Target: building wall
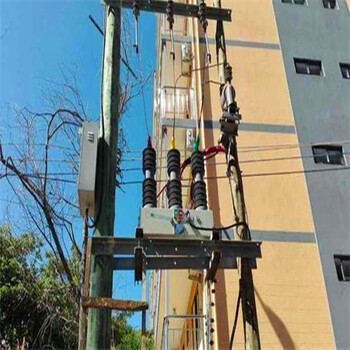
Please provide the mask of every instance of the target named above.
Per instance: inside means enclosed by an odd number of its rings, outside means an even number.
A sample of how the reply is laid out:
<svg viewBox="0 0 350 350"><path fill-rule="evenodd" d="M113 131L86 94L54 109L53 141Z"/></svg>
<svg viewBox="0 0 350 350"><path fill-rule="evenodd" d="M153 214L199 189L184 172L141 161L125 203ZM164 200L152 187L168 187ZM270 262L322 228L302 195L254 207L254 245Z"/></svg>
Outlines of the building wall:
<svg viewBox="0 0 350 350"><path fill-rule="evenodd" d="M349 232L348 217L344 213L349 207L347 193L349 178L346 171L305 174L305 170L315 169L309 148L302 146L311 142L345 140L349 134L346 112L347 81L341 79L338 62L350 62L345 54L347 35L332 37L330 28L344 30L345 16L339 13L345 9L345 2L339 4L338 16L325 14L321 0L308 0L309 19L295 14L304 6L282 4L280 0L234 0L221 0L222 7L232 9L232 23L224 23L228 61L232 65L237 99L243 118L238 138L238 147L250 228L253 239L262 241L262 256L254 273L257 306L262 349L335 349L330 312L335 325L335 317L345 324L335 335L338 349L343 349L349 335L345 331L347 313L335 307L348 297L346 286L336 281L333 253L347 253L345 231ZM212 337L215 349L228 349L238 293L238 271L218 271L215 293L210 295L212 301L211 316L214 320ZM195 97L197 115L189 118L199 118L203 98L203 119L200 132L202 148L217 144L220 135L219 124L221 113L218 85L207 82L219 80L216 67L193 73L191 84L196 90ZM232 203L226 173L225 160L222 155L208 161L206 166L209 207L214 211L215 225L227 225L233 222ZM317 84L313 78L296 76L292 56L308 58L313 47L325 51L337 39L337 45L345 45L345 49L337 50L337 56L324 52L320 58L327 63L326 77ZM204 39L196 19L183 24L187 30L178 29L180 34L192 42L194 68L203 67ZM169 55L170 44L168 41L158 65L159 87L173 84L172 64ZM162 129L159 125L161 116L155 112L154 133L159 150L166 151L171 138L172 128ZM159 344L164 313L164 278L162 278L159 308L157 340ZM209 21L208 32L212 57L212 63L216 63L215 46L216 22ZM178 288L186 284L186 296L189 285L187 272L171 275L171 283ZM310 25L321 26L325 23L320 36L308 37L312 44L303 43L303 27L311 35ZM234 345L235 349L244 349L242 319L240 314ZM185 128L176 128L177 148L185 149ZM327 83L332 85L332 107L328 106ZM165 170L158 170L157 178L165 179ZM188 191L183 190L184 204L188 202ZM314 16L316 3L321 6L319 14ZM176 59L176 72L182 71ZM164 160L160 159L158 166L164 166ZM205 289L202 284L199 289L205 295ZM204 96L200 91L205 81ZM305 104L305 95L312 97ZM335 239L330 243L330 231ZM180 45L176 44L178 59ZM174 296L172 307L178 302ZM326 44L321 40L328 36ZM162 50L158 46L158 58ZM330 294L341 301L336 302ZM328 219L331 210L333 219ZM336 110L341 117L334 116ZM332 288L339 292L334 295ZM318 122L322 115L323 123Z"/></svg>
<svg viewBox="0 0 350 350"><path fill-rule="evenodd" d="M292 108L272 1L236 1L233 8L231 1L222 1L222 7L232 7L232 23L224 25L227 45L228 62L232 65L234 77L233 82L243 117L238 138L238 146L250 227L253 239L262 240L262 259L258 261L258 268L254 273L255 288L262 347L270 349L333 349L334 345L327 301L318 251L315 238L312 214ZM238 275L236 271L226 271L218 276L216 305L218 340L217 349L228 349L238 293ZM233 219L230 191L225 175L225 165L207 166L209 177L216 176L224 178L208 182L210 206L216 213L216 224L228 225ZM205 92L205 102L204 117L215 125L221 114L217 86L210 85ZM206 146L216 143L219 136L219 129L205 129ZM242 321L240 316L234 344L237 349L244 348ZM210 69L207 80L217 81L218 77L215 69ZM215 38L215 25L209 23L209 38ZM215 53L215 45L210 48ZM217 157L216 161L225 161Z"/></svg>
<svg viewBox="0 0 350 350"><path fill-rule="evenodd" d="M349 142L350 128L350 81L342 78L339 63L350 63L350 31L349 10L344 0L337 0L337 8L333 10L324 8L321 1L310 1L304 6L286 6L278 0L274 0L274 6L287 78L298 137L300 144L309 145L315 143L332 142L341 144L349 165ZM339 282L335 271L334 254L350 254L349 214L350 208L350 181L349 170L342 171L345 166L314 164L311 147L301 148L304 168L310 170L333 170L337 167L337 171L326 171L315 174L307 174L306 178L319 252L321 259L337 348L342 349L350 349L350 283ZM293 57L316 59L321 60L325 76L296 75L293 61Z"/></svg>

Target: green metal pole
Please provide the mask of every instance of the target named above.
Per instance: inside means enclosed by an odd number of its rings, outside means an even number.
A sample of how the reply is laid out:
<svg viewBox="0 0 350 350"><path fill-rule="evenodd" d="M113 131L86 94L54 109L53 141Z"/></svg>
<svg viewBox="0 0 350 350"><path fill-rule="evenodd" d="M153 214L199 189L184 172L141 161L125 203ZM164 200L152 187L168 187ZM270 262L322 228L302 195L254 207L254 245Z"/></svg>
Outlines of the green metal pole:
<svg viewBox="0 0 350 350"><path fill-rule="evenodd" d="M115 208L116 166L117 137L118 133L119 106L120 54L120 41L121 11L119 7L115 6L112 8L107 5L105 15L104 52L103 56L102 85L101 130L102 137L100 141L96 190L97 194L97 201L100 205L96 226L94 232L94 237L105 236L113 236L114 230ZM88 316L87 349L110 349L111 339L111 310L90 309ZM112 297L112 279L113 275L112 260L112 256L92 256L91 272L90 279L90 297Z"/></svg>

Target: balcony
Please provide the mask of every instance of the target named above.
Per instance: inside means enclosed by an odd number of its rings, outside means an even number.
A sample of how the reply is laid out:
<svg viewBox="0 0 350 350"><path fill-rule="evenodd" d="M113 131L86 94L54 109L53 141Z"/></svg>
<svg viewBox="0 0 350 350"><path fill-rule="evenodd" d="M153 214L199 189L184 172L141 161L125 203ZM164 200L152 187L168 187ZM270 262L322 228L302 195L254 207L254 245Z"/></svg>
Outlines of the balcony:
<svg viewBox="0 0 350 350"><path fill-rule="evenodd" d="M181 87L175 88L171 86L164 86L161 91L161 101L160 105L161 113L161 118L172 119L174 118L174 114L176 119L196 119L195 112L195 103L194 90L191 88L185 88Z"/></svg>
<svg viewBox="0 0 350 350"><path fill-rule="evenodd" d="M210 320L204 315L173 315L171 316L165 316L163 322L162 343L161 350L204 350L209 349L209 333L207 328Z"/></svg>

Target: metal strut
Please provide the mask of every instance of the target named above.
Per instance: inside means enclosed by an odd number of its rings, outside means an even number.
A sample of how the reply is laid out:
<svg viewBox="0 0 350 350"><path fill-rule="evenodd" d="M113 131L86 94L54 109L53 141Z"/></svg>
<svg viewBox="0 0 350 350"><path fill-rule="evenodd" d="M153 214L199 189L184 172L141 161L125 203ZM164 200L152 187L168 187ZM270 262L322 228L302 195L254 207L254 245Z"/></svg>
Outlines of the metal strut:
<svg viewBox="0 0 350 350"><path fill-rule="evenodd" d="M133 0L132 9L133 7L133 12L135 20L135 41L134 45L137 55L139 52L138 37L139 25L138 20L140 12L140 1L138 0Z"/></svg>
<svg viewBox="0 0 350 350"><path fill-rule="evenodd" d="M206 65L209 65L211 62L211 56L210 51L209 42L207 34L207 28L208 24L207 17L207 9L206 4L204 0L200 0L200 2L198 8L198 14L199 22L201 23L205 38L206 46Z"/></svg>
<svg viewBox="0 0 350 350"><path fill-rule="evenodd" d="M173 31L174 19L174 7L173 0L168 0L166 10L167 20L169 24L170 33L171 39L171 50L170 54L172 57L174 62L175 58L174 39Z"/></svg>

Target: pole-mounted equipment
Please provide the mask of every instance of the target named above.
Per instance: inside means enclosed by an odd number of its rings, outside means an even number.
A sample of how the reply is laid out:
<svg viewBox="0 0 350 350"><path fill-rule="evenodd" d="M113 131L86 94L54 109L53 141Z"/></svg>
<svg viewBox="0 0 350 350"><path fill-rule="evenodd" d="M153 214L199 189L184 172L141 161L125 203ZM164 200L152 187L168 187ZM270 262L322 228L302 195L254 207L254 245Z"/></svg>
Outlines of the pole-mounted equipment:
<svg viewBox="0 0 350 350"><path fill-rule="evenodd" d="M206 65L209 65L211 62L211 58L209 42L207 32L208 23L207 18L207 8L206 4L204 0L200 0L200 2L198 8L198 14L199 22L201 23L205 38L206 46Z"/></svg>
<svg viewBox="0 0 350 350"><path fill-rule="evenodd" d="M237 135L238 129L241 119L241 115L239 112L239 108L235 99L236 95L235 90L231 82L233 77L232 71L232 67L227 63L224 68L225 84L220 86L220 101L223 114L220 120L221 128L221 133L226 134Z"/></svg>
<svg viewBox="0 0 350 350"><path fill-rule="evenodd" d="M135 22L135 41L134 45L137 55L139 52L138 39L139 25L138 20L140 12L140 0L133 0L133 2L132 6Z"/></svg>
<svg viewBox="0 0 350 350"><path fill-rule="evenodd" d="M171 37L171 50L170 54L172 57L174 61L175 59L174 38L173 32L174 18L174 7L173 0L168 0L166 10L167 20L169 24L170 35Z"/></svg>

